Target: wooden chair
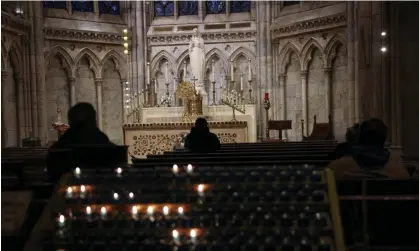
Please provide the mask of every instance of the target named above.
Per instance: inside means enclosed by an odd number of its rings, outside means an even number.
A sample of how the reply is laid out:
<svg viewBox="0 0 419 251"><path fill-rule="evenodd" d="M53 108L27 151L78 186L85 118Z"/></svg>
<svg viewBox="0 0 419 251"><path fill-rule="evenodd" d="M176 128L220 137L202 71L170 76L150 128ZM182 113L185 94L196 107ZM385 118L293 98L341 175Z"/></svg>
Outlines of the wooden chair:
<svg viewBox="0 0 419 251"><path fill-rule="evenodd" d="M304 136L304 126L303 124L302 129L303 141L320 140L334 140L333 129L332 123L330 114L328 117L328 122L326 123L317 123L316 119L316 115L314 115L314 120L312 133L308 136Z"/></svg>

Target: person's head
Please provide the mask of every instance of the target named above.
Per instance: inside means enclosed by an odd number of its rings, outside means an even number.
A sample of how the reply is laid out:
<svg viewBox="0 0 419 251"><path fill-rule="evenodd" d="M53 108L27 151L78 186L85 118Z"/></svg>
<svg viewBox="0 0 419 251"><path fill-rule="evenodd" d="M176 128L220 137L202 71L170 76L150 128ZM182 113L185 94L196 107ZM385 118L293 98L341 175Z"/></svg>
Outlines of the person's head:
<svg viewBox="0 0 419 251"><path fill-rule="evenodd" d="M199 32L197 28L194 28L193 30L193 34L194 36L198 36L199 34Z"/></svg>
<svg viewBox="0 0 419 251"><path fill-rule="evenodd" d="M345 136L346 140L346 142L353 143L357 142L359 133L359 123L357 123L352 126L353 127L348 128Z"/></svg>
<svg viewBox="0 0 419 251"><path fill-rule="evenodd" d="M197 118L195 122L195 125L193 129L193 132L200 133L209 132L209 128L206 119L202 118Z"/></svg>
<svg viewBox="0 0 419 251"><path fill-rule="evenodd" d="M387 136L387 127L382 120L375 118L366 121L362 123L359 129L359 136L358 143L361 145L366 145L370 146L383 147L385 143Z"/></svg>
<svg viewBox="0 0 419 251"><path fill-rule="evenodd" d="M70 127L74 128L75 127L96 127L96 112L93 106L89 103L79 103L75 105L68 111L68 119Z"/></svg>

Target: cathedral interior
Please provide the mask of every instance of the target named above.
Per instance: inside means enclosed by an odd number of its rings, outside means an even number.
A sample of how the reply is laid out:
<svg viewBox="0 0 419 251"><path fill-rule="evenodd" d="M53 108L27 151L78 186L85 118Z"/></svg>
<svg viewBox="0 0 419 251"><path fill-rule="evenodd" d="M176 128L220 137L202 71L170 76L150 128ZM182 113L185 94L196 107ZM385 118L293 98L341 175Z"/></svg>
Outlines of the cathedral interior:
<svg viewBox="0 0 419 251"><path fill-rule="evenodd" d="M52 145L68 127L67 113L76 103L85 102L92 104L97 113L97 126L114 144L127 146L129 156L140 160L152 155L163 156L182 140L197 117L204 117L225 148L233 144L254 144L263 151L262 142L270 140L286 141L293 150L305 139L344 141L348 128L372 118L380 118L388 128L386 145L398 152L405 160L417 164L419 157L419 84L417 70L419 63L419 4L415 2L388 1L90 1L1 1L1 141L3 152L15 158L27 141L35 138L43 150ZM322 240L312 249L286 247L289 243L284 239L281 249L248 246L237 249L215 246L198 248L200 244L182 249L184 242L177 237L187 235L191 238L204 235L204 227L188 229L189 223L179 216L196 210L174 200L170 207L157 204L144 203L132 209L135 214L153 215L153 210L162 211L164 216L175 210L185 229L177 228L171 232L178 249L170 249L161 242L133 250L302 250L345 251L336 212L331 209L334 233L332 249ZM111 185L113 181L103 181L97 176L90 180L85 178L67 180L67 199L84 200L84 192L90 194L92 187ZM112 204L119 198L123 201L133 199L131 193L123 200L122 191L130 182L119 166L117 176L121 192L114 192L113 200L104 206L89 206L83 211L103 216L118 207ZM178 172L178 165L189 164L162 158L151 163L170 163L170 175ZM222 177L209 187L215 189L224 178L232 182L236 177L214 173ZM148 183L146 174L133 171L132 175L142 181L144 188ZM308 148L321 151L321 143L307 143ZM257 183L249 183L256 192L266 192ZM327 180L328 172L323 170L318 182ZM329 185L323 192L336 199ZM314 179L316 172L304 169L305 174ZM85 249L90 250L113 250L122 248L116 244L109 249ZM288 176L278 170L278 180ZM269 215L284 211L274 207ZM154 196L164 196L164 192L155 190ZM204 185L192 188L202 193ZM192 178L183 185L192 187ZM395 250L417 250L416 242L413 249L390 249ZM282 213L281 223L289 218ZM251 154L250 145L243 155ZM57 220L64 225L64 215ZM57 250L86 250L65 248ZM185 173L192 172L188 165ZM141 161L133 163L142 167ZM243 187L233 188L240 192Z"/></svg>

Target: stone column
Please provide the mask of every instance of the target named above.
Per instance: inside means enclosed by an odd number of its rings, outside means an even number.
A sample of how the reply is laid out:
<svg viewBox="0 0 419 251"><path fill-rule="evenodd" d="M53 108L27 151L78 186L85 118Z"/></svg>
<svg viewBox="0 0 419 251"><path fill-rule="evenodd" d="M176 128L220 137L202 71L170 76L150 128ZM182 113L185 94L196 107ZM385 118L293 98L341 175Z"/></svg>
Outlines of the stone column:
<svg viewBox="0 0 419 251"><path fill-rule="evenodd" d="M145 31L143 29L143 25L144 21L143 17L144 13L143 8L143 2L141 1L137 1L139 2L135 2L136 19L136 23L135 28L136 26L136 56L137 54L136 63L137 69L135 69L135 70L137 74L137 80L136 78L137 84L137 94L140 89L145 89L144 81L145 77L145 57L143 45Z"/></svg>
<svg viewBox="0 0 419 251"><path fill-rule="evenodd" d="M325 100L326 114L326 118L330 115L332 115L332 92L331 94L332 88L331 84L332 82L332 69L330 68L325 68L324 71L325 92Z"/></svg>
<svg viewBox="0 0 419 251"><path fill-rule="evenodd" d="M103 129L102 124L103 126L103 120L102 99L102 89L103 79L95 79L96 90L97 100L97 118L98 128L102 130Z"/></svg>
<svg viewBox="0 0 419 251"><path fill-rule="evenodd" d="M308 74L307 70L304 70L300 72L301 78L301 90L302 110L302 119L304 119L304 136L308 136L308 124L309 126L308 119L307 99L307 80ZM299 123L299 121L296 122Z"/></svg>
<svg viewBox="0 0 419 251"><path fill-rule="evenodd" d="M348 39L347 46L347 68L348 80L347 84L348 92L348 116L347 120L349 125L352 125L354 122L355 112L355 100L354 96L355 88L355 79L354 48L354 2L350 1L347 4L347 35Z"/></svg>
<svg viewBox="0 0 419 251"><path fill-rule="evenodd" d="M24 108L24 94L23 92L24 78L19 74L15 76L15 79L17 87L17 105L18 125L18 136L17 140L18 145L21 145L21 140L25 135L25 129Z"/></svg>
<svg viewBox="0 0 419 251"><path fill-rule="evenodd" d="M4 105L2 105L1 108L1 114L2 112L3 116L1 116L1 124L2 128L1 133L2 140L1 141L1 147L5 147L6 146L7 138L7 134L6 132L7 128L5 124L5 120ZM2 70L1 73L1 104L4 104L3 98L4 92L3 90L6 83L6 81L8 74L6 71Z"/></svg>
<svg viewBox="0 0 419 251"><path fill-rule="evenodd" d="M286 105L285 92L286 74L282 73L279 77L279 92L281 109L280 116L281 116L281 120L286 120ZM286 134L286 130L282 131L282 136L283 140L286 140L287 136Z"/></svg>
<svg viewBox="0 0 419 251"><path fill-rule="evenodd" d="M31 125L30 136L34 136L34 137L38 136L38 106L37 89L37 85L36 66L35 68L36 62L36 56L35 45L33 41L35 40L35 34L33 22L30 26L30 40L29 44L30 62L30 98L31 102L30 103ZM34 21L34 5L37 2L29 2L28 4L29 20Z"/></svg>
<svg viewBox="0 0 419 251"><path fill-rule="evenodd" d="M34 10L34 23L33 21L35 38L34 40L36 56L35 61L36 65L35 65L38 100L38 136L44 144L47 139L47 124L46 91L45 80L44 57L44 42L43 19L43 13L42 2L33 2Z"/></svg>
<svg viewBox="0 0 419 251"><path fill-rule="evenodd" d="M71 107L75 105L77 103L76 94L76 85L75 87L76 82L76 78L74 77L70 77L68 78L68 82L70 89L70 105Z"/></svg>

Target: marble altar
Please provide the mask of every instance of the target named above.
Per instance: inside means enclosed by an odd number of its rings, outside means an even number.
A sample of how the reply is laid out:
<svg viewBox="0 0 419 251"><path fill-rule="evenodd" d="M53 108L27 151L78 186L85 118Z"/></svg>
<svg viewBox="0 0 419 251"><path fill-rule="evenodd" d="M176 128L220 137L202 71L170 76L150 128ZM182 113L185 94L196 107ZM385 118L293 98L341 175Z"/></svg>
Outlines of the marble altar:
<svg viewBox="0 0 419 251"><path fill-rule="evenodd" d="M181 122L183 107L152 107L148 108L142 108L139 112L139 121L136 123L124 124L124 144L129 146L128 151L130 155L139 158L144 158L149 154L161 154L165 151L171 151L184 134L188 133L194 122ZM245 105L246 114L236 113L236 121L232 121L232 108L224 105L218 106L210 106L204 107L204 117L208 120L211 131L217 135L222 143L233 143L256 142L257 138L256 123L256 112L255 105Z"/></svg>

